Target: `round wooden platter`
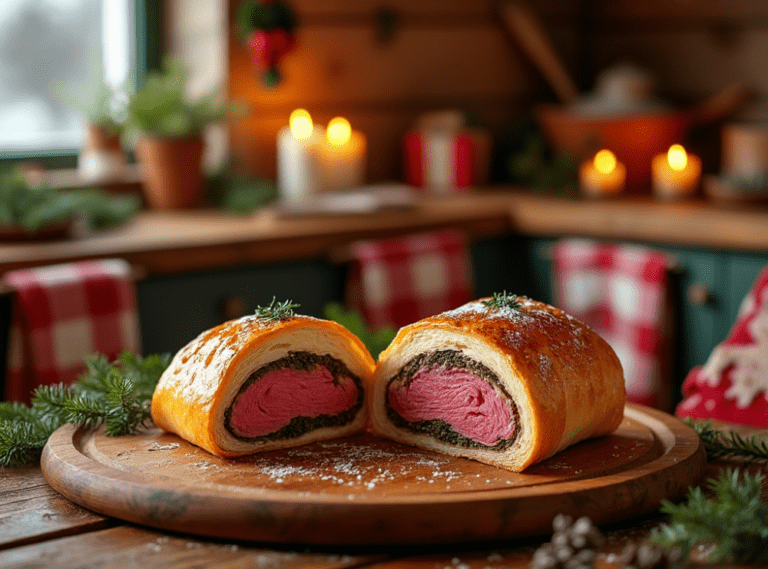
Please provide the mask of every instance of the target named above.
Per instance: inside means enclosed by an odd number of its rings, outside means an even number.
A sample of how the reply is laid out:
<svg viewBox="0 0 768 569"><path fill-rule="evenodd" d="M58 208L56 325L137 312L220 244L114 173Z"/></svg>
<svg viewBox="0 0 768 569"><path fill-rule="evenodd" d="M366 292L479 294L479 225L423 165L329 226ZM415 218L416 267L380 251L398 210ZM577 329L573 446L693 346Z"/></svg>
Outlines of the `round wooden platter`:
<svg viewBox="0 0 768 569"><path fill-rule="evenodd" d="M236 459L221 459L155 427L135 436L108 437L102 432L65 425L53 434L43 452L42 467L47 483L70 500L99 513L158 528L213 537L277 543L347 545L451 543L501 539L550 533L555 514L588 515L597 525L618 521L658 509L661 499L677 499L700 480L706 463L705 452L696 433L676 418L649 408L628 404L623 423L614 435L579 443L518 474L471 461L424 451L364 434Z"/></svg>

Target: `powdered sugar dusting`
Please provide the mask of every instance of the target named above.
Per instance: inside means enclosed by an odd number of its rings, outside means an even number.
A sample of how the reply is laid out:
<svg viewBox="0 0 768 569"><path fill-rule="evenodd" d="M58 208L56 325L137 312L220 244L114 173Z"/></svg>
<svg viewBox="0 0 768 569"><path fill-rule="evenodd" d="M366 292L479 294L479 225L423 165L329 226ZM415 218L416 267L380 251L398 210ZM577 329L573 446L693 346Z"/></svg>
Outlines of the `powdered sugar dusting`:
<svg viewBox="0 0 768 569"><path fill-rule="evenodd" d="M301 489L305 484L319 481L324 482L324 491L354 493L349 495L351 501L358 493L367 493L375 489L385 489L389 485L420 492L428 489L435 492L444 490L447 484L453 484L460 489L474 489L478 487L477 476L452 468L452 458L438 455L432 456L417 450L406 450L402 447L387 444L375 445L357 445L344 440L320 442L310 448L302 447L287 450L276 456L257 456L252 459L253 466L275 483L287 487L293 485ZM503 481L483 474L483 480L501 485Z"/></svg>

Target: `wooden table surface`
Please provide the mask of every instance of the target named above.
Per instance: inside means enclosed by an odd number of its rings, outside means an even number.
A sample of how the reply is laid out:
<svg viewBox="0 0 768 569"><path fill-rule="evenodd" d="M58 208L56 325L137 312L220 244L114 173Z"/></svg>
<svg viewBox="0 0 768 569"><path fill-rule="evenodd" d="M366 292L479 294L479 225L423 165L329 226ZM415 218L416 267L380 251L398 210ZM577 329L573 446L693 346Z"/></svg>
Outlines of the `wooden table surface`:
<svg viewBox="0 0 768 569"><path fill-rule="evenodd" d="M25 567L88 568L103 567L148 569L154 568L206 567L318 569L355 568L386 569L527 569L536 547L549 539L545 537L498 543L484 543L458 546L343 548L272 546L268 544L226 541L154 530L98 515L73 504L58 494L46 483L38 465L16 469L0 469L0 567L7 569ZM640 543L664 518L658 514L652 514L601 529L608 539L598 558L597 568L619 567L618 556L627 544ZM708 464L705 479L715 477L723 468L739 466L737 461L713 461ZM768 439L768 429L734 428L741 433ZM768 484L763 485L763 500L768 499ZM761 467L752 465L749 469L754 472Z"/></svg>

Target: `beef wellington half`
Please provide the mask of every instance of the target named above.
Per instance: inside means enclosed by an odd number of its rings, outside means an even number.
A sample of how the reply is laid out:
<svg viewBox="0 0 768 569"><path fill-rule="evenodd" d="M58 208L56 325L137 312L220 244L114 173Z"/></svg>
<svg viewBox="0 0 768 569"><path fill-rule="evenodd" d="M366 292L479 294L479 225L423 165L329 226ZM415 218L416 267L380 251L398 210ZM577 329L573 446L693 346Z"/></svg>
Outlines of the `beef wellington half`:
<svg viewBox="0 0 768 569"><path fill-rule="evenodd" d="M376 364L362 342L344 327L335 322L291 314L287 317L272 319L254 315L227 322L200 335L178 352L160 379L153 396L151 412L155 424L220 457L233 457L348 435L364 429L368 417L364 398Z"/></svg>
<svg viewBox="0 0 768 569"><path fill-rule="evenodd" d="M581 440L612 433L622 421L626 395L621 364L611 347L587 326L548 304L507 294L472 302L456 309L418 321L401 329L392 344L380 355L373 386L368 395L374 433L403 443L474 460L518 472Z"/></svg>

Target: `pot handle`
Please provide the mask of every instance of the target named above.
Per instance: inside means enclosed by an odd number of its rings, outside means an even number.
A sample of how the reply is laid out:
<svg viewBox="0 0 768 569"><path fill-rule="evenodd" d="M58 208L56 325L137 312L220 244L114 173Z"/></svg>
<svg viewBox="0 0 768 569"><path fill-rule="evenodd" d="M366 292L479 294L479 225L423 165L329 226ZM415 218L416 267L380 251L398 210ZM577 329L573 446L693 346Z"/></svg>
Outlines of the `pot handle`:
<svg viewBox="0 0 768 569"><path fill-rule="evenodd" d="M517 42L525 54L537 67L563 104L572 103L578 97L578 90L575 82L567 70L562 60L557 53L543 27L533 12L520 2L514 1L506 1L499 6L500 14L505 28Z"/></svg>
<svg viewBox="0 0 768 569"><path fill-rule="evenodd" d="M709 124L726 118L730 116L740 109L748 100L754 96L755 90L746 84L738 83L729 86L710 97L692 108L689 112L690 122L694 124Z"/></svg>

